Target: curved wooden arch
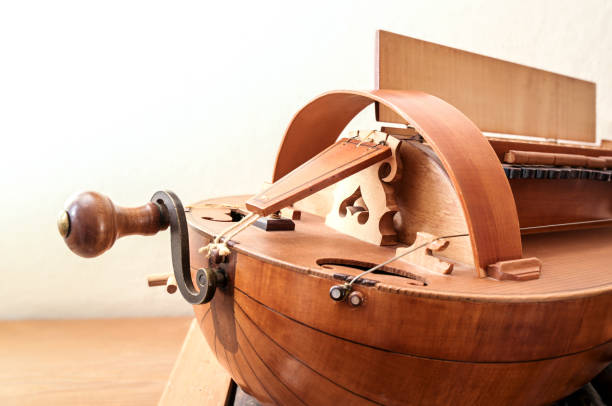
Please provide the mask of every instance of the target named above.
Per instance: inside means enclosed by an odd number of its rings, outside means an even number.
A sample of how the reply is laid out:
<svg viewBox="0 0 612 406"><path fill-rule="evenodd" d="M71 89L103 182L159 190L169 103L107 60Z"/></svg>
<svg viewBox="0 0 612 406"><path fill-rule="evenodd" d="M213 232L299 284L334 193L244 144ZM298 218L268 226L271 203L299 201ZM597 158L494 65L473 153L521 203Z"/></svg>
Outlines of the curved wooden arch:
<svg viewBox="0 0 612 406"><path fill-rule="evenodd" d="M323 94L302 108L293 118L285 134L277 155L273 179L276 181L333 143L352 118L373 102L381 103L395 112L416 129L431 146L440 159L452 182L461 202L470 235L474 258L480 276L486 276L486 266L501 261L522 258L522 249L517 211L511 189L493 149L473 122L453 106L434 96L419 91L375 90L370 92L360 91L334 91Z"/></svg>

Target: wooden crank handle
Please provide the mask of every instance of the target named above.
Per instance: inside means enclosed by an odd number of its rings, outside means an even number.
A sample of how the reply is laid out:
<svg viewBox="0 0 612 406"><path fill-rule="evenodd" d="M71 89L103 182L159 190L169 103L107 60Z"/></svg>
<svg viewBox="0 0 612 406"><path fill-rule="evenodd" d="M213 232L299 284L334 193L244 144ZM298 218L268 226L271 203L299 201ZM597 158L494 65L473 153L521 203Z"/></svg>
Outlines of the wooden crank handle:
<svg viewBox="0 0 612 406"><path fill-rule="evenodd" d="M125 208L117 206L106 196L95 192L88 191L77 194L66 202L64 211L60 212L58 219L58 229L68 247L75 253L83 257L96 257L111 248L117 238L129 235L152 235L167 228L169 223L165 210L157 202L150 202L142 206L134 208Z"/></svg>

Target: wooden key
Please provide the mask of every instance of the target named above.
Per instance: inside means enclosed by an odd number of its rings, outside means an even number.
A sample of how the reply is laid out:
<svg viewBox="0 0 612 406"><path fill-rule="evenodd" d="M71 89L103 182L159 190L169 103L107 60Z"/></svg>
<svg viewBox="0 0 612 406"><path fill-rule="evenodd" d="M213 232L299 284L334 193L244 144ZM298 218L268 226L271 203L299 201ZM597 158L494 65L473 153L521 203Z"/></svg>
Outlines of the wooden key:
<svg viewBox="0 0 612 406"><path fill-rule="evenodd" d="M388 158L392 155L391 149L385 145L362 141L358 139L341 139L273 184L263 192L255 196L246 202L246 206L249 211L265 216L275 212L319 191L375 163Z"/></svg>

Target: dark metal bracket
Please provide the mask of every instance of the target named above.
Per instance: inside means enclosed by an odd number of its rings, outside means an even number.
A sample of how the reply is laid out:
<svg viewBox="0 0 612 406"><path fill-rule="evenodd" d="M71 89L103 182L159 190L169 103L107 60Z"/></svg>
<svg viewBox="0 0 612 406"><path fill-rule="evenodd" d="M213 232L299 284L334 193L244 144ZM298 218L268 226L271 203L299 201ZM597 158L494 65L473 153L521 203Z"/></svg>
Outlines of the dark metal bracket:
<svg viewBox="0 0 612 406"><path fill-rule="evenodd" d="M206 303L210 301L214 295L217 285L221 286L227 277L220 272L209 269L199 269L195 278L198 289L197 291L192 281L189 254L189 249L188 228L184 208L179 198L172 191L157 191L150 200L159 207L163 221L170 225L170 231L172 262L177 285L182 295L188 303L196 305Z"/></svg>

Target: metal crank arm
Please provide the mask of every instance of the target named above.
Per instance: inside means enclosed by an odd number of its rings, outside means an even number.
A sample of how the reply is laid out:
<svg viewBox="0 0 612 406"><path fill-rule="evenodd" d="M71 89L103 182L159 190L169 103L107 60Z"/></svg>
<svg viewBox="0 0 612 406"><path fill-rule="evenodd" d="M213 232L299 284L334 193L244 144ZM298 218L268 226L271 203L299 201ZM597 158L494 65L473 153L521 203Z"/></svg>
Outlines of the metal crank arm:
<svg viewBox="0 0 612 406"><path fill-rule="evenodd" d="M173 268L178 288L186 301L192 304L201 304L209 302L213 298L217 285L225 282L226 276L219 271L215 271L210 269L198 269L195 280L199 290L196 290L191 276L191 270L189 256L189 250L188 229L185 215L185 211L179 198L172 191L157 191L150 200L158 205L164 216L167 217L170 227L171 251Z"/></svg>

